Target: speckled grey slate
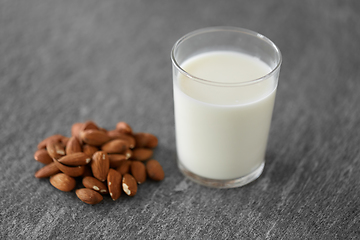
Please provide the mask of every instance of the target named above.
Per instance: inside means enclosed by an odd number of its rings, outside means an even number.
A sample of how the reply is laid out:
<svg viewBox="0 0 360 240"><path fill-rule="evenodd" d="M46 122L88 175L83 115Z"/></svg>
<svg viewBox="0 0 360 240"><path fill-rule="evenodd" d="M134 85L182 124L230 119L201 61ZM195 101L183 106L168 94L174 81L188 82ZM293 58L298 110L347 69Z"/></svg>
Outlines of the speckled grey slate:
<svg viewBox="0 0 360 240"><path fill-rule="evenodd" d="M109 1L1 0L0 6L0 239L360 239L360 233L360 40L360 2L355 0L303 1L270 0L266 1L139 1ZM265 170L260 179L242 188L223 190L206 188L186 180L176 167L170 52L175 41L188 32L199 28L219 25L238 26L258 31L273 40L283 52L283 63L268 148ZM123 196L114 203L108 196L96 206L87 205L78 200L74 192L67 193L61 192L50 185L48 179L37 180L33 174L42 166L32 158L38 142L46 136L56 133L70 135L71 123L93 119L102 127L112 129L119 120L130 122L135 130L155 133L160 141L154 156L164 167L166 179L160 183L148 182L140 186L138 194L133 198Z"/></svg>

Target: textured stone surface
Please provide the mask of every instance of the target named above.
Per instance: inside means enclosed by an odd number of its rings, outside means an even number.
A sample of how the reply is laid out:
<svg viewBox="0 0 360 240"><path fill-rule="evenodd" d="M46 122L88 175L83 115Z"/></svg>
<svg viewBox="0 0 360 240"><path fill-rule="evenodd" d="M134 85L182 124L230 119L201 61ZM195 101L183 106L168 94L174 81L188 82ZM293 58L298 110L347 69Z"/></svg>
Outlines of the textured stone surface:
<svg viewBox="0 0 360 240"><path fill-rule="evenodd" d="M283 1L279 0L257 1L139 1L109 1L1 0L0 8L0 239L174 239L360 239L360 57L360 1ZM243 188L224 190L206 188L185 180L176 167L170 52L175 41L188 32L199 28L220 25L227 25L247 28L260 32L274 41L282 51L283 63L268 148L265 171L260 179ZM38 142L45 137L55 133L70 135L71 123L91 119L106 128L113 128L119 120L130 122L135 130L155 133L160 141L154 156L164 167L166 179L159 183L147 182L139 187L138 195L133 198L123 196L114 203L108 196L98 205L90 206L79 201L74 192L64 193L51 186L48 179L37 180L33 174L42 166L32 158Z"/></svg>

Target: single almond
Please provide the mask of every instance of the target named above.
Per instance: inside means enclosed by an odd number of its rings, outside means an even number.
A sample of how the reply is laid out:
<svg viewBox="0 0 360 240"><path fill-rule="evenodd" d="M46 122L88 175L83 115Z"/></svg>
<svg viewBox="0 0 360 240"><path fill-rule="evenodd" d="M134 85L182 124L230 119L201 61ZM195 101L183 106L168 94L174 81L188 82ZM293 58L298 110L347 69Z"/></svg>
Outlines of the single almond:
<svg viewBox="0 0 360 240"><path fill-rule="evenodd" d="M158 144L158 140L156 136L152 134L148 133L140 132L138 133L136 133L133 135L135 139L136 143L136 147L139 148L155 148Z"/></svg>
<svg viewBox="0 0 360 240"><path fill-rule="evenodd" d="M122 175L126 174L124 173L128 173L130 172L130 168L132 161L121 161L119 165L120 166L115 169Z"/></svg>
<svg viewBox="0 0 360 240"><path fill-rule="evenodd" d="M97 179L93 177L89 176L87 176L82 179L82 184L87 188L92 189L102 194L107 194L108 192L108 190L105 184Z"/></svg>
<svg viewBox="0 0 360 240"><path fill-rule="evenodd" d="M35 175L36 178L46 178L51 176L60 172L59 168L56 166L54 162L51 163L43 167L36 172Z"/></svg>
<svg viewBox="0 0 360 240"><path fill-rule="evenodd" d="M94 146L100 146L112 139L104 132L100 130L93 129L89 129L80 132L80 139L85 143Z"/></svg>
<svg viewBox="0 0 360 240"><path fill-rule="evenodd" d="M110 169L107 176L107 180L108 190L111 197L114 201L120 197L121 193L121 187L122 177L120 173L113 169Z"/></svg>
<svg viewBox="0 0 360 240"><path fill-rule="evenodd" d="M135 140L135 138L131 135L123 133L116 129L115 130L111 130L107 132L107 135L112 139L121 139L127 141L130 148L134 148L136 143Z"/></svg>
<svg viewBox="0 0 360 240"><path fill-rule="evenodd" d="M74 189L76 185L76 183L75 179L63 173L58 173L50 177L50 183L56 188L62 191L68 192Z"/></svg>
<svg viewBox="0 0 360 240"><path fill-rule="evenodd" d="M74 123L71 128L71 136L78 138L80 141L79 136L80 138L80 130L81 132L83 128L83 124L85 123L79 122L75 123Z"/></svg>
<svg viewBox="0 0 360 240"><path fill-rule="evenodd" d="M59 159L60 158L66 154L65 151L65 147L62 142L55 142L51 141L47 143L46 148L50 157L55 159Z"/></svg>
<svg viewBox="0 0 360 240"><path fill-rule="evenodd" d="M84 145L83 146L83 152L89 156L92 157L95 152L99 151L98 147L93 146L86 144Z"/></svg>
<svg viewBox="0 0 360 240"><path fill-rule="evenodd" d="M109 159L107 153L103 151L99 151L95 153L92 155L91 167L94 177L103 182L106 180L110 165Z"/></svg>
<svg viewBox="0 0 360 240"><path fill-rule="evenodd" d="M143 161L147 160L151 158L153 154L153 150L148 148L135 148L134 150L133 148L131 159L134 160Z"/></svg>
<svg viewBox="0 0 360 240"><path fill-rule="evenodd" d="M44 139L38 144L37 148L40 149L46 148L46 145L50 142L61 142L61 141L64 137L64 136L59 134L55 134L55 135L50 136Z"/></svg>
<svg viewBox="0 0 360 240"><path fill-rule="evenodd" d="M85 169L85 167L84 165L80 166L72 167L67 166L59 162L58 160L54 159L53 160L57 168L61 170L60 171L72 177L76 177L80 176L84 173Z"/></svg>
<svg viewBox="0 0 360 240"><path fill-rule="evenodd" d="M116 124L116 128L120 133L129 134L131 135L132 133L132 129L129 124L128 124L125 122L119 122Z"/></svg>
<svg viewBox="0 0 360 240"><path fill-rule="evenodd" d="M78 139L74 136L70 137L66 145L66 152L67 156L69 154L80 152L82 152L82 148L80 143Z"/></svg>
<svg viewBox="0 0 360 240"><path fill-rule="evenodd" d="M122 154L110 154L108 155L110 164L110 168L115 168L119 167L121 162L127 160L126 155Z"/></svg>
<svg viewBox="0 0 360 240"><path fill-rule="evenodd" d="M146 168L147 176L151 179L155 181L160 181L164 179L165 175L162 167L158 161L154 159L152 159L146 162Z"/></svg>
<svg viewBox="0 0 360 240"><path fill-rule="evenodd" d="M44 149L38 149L34 154L34 158L35 160L44 164L49 164L53 162L52 158L49 155L46 149L42 148Z"/></svg>
<svg viewBox="0 0 360 240"><path fill-rule="evenodd" d="M137 191L137 183L134 177L130 174L127 173L123 176L122 181L122 188L125 193L129 196L133 196L136 195Z"/></svg>
<svg viewBox="0 0 360 240"><path fill-rule="evenodd" d="M137 183L140 184L145 182L146 180L146 170L145 166L142 162L138 161L132 161L131 164L130 168L132 176L135 178Z"/></svg>
<svg viewBox="0 0 360 240"><path fill-rule="evenodd" d="M108 142L103 145L102 145L101 149L106 152L109 153L116 153L120 154L125 152L129 147L128 142L124 140L120 139L115 139Z"/></svg>
<svg viewBox="0 0 360 240"><path fill-rule="evenodd" d="M77 189L76 192L77 197L82 201L88 204L89 204L93 205L98 203L102 201L103 200L103 196L99 193L93 190L86 188L80 188L82 189Z"/></svg>
<svg viewBox="0 0 360 240"><path fill-rule="evenodd" d="M91 162L91 157L82 152L76 152L64 156L58 159L59 162L66 165L71 166L76 166L85 165Z"/></svg>

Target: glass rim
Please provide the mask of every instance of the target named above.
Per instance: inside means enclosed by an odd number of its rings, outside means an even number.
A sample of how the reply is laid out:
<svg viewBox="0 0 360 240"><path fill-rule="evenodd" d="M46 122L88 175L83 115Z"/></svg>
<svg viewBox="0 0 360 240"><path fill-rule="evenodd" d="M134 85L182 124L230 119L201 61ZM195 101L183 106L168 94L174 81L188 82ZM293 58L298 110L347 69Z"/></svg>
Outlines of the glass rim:
<svg viewBox="0 0 360 240"><path fill-rule="evenodd" d="M248 29L236 27L224 26L219 26L215 27L211 27L199 29L188 33L176 41L172 48L171 53L171 59L173 64L181 73L185 75L189 78L202 83L221 86L235 86L248 85L263 81L263 80L267 79L277 71L280 67L282 63L282 55L279 48L268 38L261 34L257 32ZM258 78L252 79L246 81L236 82L219 82L205 79L197 77L184 70L176 60L175 53L176 49L180 46L182 42L192 37L203 33L214 32L220 32L218 31L236 32L250 35L254 37L262 40L268 43L275 51L279 59L275 67L271 68L270 72Z"/></svg>

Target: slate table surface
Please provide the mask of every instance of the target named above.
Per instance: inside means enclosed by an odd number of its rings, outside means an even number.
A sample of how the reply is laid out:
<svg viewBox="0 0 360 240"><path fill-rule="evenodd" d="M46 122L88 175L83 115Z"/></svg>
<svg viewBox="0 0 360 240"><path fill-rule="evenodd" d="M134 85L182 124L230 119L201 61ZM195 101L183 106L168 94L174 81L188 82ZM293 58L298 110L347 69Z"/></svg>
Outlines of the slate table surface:
<svg viewBox="0 0 360 240"><path fill-rule="evenodd" d="M279 0L257 1L156 1L138 0L128 1L106 0L102 1L0 0L0 232L0 239L360 239L360 1L350 0L306 1L283 1ZM170 51L176 40L190 31L210 26L232 26L246 28L259 32L273 40L282 51L283 61L266 157L266 166L260 178L246 187L223 190L204 187L187 180L177 169L173 111ZM64 193L51 186L48 179L36 179L33 174L43 165L32 158L38 141L53 134L69 135L72 123L93 120L103 128L112 129L119 120L129 122L135 131L150 132L159 137L159 145L154 154L165 170L166 178L160 183L147 182L139 186L138 194L132 198L123 196L115 202L106 196L100 204L92 206L81 202L73 192Z"/></svg>

